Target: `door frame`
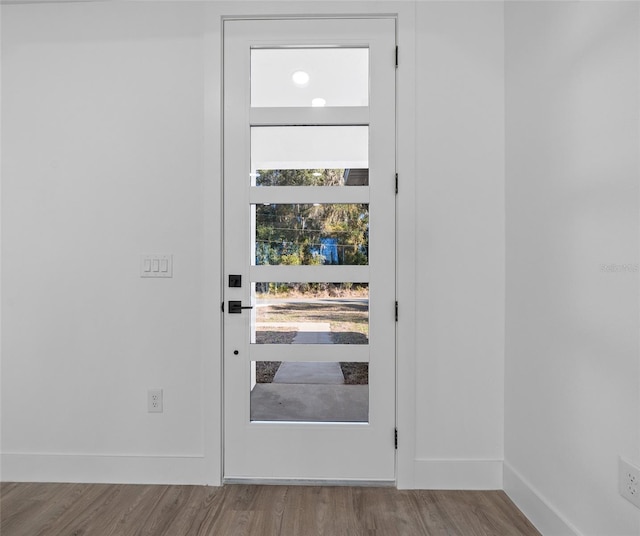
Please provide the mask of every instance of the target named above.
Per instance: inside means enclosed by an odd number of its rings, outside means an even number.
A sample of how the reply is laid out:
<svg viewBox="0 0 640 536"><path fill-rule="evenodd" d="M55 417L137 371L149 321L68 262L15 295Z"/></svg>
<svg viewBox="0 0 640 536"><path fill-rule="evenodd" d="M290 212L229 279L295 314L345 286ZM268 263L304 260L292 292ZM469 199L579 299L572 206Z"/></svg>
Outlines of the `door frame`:
<svg viewBox="0 0 640 536"><path fill-rule="evenodd" d="M396 161L400 186L396 201L396 293L399 303L399 316L396 328L396 420L399 437L396 459L396 486L401 489L409 489L415 486L416 386L415 379L416 361L415 290L416 278L415 254L416 220L415 191L416 187L415 142L415 2L277 2L273 3L220 1L208 3L203 6L204 106L203 205L203 244L202 353L203 357L202 380L202 432L203 484L222 485L223 464L224 424L222 360L223 342L223 318L220 308L224 294L222 256L223 241L222 202L222 76L223 24L225 20L250 19L313 18L396 18L396 41L399 47L399 65L396 75Z"/></svg>

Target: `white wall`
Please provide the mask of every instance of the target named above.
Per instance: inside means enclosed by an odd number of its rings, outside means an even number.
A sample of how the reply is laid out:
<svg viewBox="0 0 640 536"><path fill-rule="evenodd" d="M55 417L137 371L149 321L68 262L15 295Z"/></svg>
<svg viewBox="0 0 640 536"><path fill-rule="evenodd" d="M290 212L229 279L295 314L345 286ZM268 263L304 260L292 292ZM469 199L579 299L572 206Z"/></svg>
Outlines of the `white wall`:
<svg viewBox="0 0 640 536"><path fill-rule="evenodd" d="M639 23L638 2L526 2L506 4L507 249L505 488L546 535L569 534L627 536L640 534L640 512L617 493L617 458L619 454L640 463L639 314L638 298L639 226ZM617 272L602 271L604 264L635 265Z"/></svg>
<svg viewBox="0 0 640 536"><path fill-rule="evenodd" d="M408 2L382 3L211 2L206 6L189 2L78 3L2 5L2 190L2 425L3 479L218 483L220 478L219 313L219 107L220 15L224 13L307 12L399 12L400 68L398 72L399 102L399 291L400 469L403 485L436 488L500 488L503 435L504 205L503 5L499 2ZM139 279L140 253L174 253L173 280ZM146 388L165 388L165 414L146 413ZM414 133L419 157L414 161ZM409 108L415 93L418 106Z"/></svg>
<svg viewBox="0 0 640 536"><path fill-rule="evenodd" d="M419 2L416 25L417 99L416 165L417 261L416 361L417 383L416 483L420 486L439 488L500 488L502 484L503 433L504 307L504 76L503 4L499 2Z"/></svg>
<svg viewBox="0 0 640 536"><path fill-rule="evenodd" d="M203 34L202 7L194 4L136 3L3 6L2 169L2 307L2 442L4 478L79 480L201 482L211 481L212 468L203 468L202 328L203 172ZM140 279L140 253L173 253L173 279ZM164 388L164 414L147 414L146 389Z"/></svg>

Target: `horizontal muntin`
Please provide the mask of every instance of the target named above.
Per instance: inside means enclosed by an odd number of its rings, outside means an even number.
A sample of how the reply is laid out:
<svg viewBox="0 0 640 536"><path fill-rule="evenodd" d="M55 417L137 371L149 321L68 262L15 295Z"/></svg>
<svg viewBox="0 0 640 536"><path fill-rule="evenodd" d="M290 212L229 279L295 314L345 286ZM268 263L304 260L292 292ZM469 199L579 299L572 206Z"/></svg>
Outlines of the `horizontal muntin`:
<svg viewBox="0 0 640 536"><path fill-rule="evenodd" d="M323 125L340 126L365 126L369 124L369 106L355 107L326 107L255 107L250 109L250 126L319 126Z"/></svg>
<svg viewBox="0 0 640 536"><path fill-rule="evenodd" d="M251 361L280 361L303 362L369 362L370 349L368 344L357 345L327 344L251 344L247 359Z"/></svg>
<svg viewBox="0 0 640 536"><path fill-rule="evenodd" d="M249 199L251 204L357 204L369 204L370 194L369 186L256 186L250 188Z"/></svg>
<svg viewBox="0 0 640 536"><path fill-rule="evenodd" d="M356 283L368 283L370 271L368 265L314 265L310 266L300 265L293 266L289 265L260 265L250 266L249 277L251 282L279 282L302 283L341 283L345 282Z"/></svg>

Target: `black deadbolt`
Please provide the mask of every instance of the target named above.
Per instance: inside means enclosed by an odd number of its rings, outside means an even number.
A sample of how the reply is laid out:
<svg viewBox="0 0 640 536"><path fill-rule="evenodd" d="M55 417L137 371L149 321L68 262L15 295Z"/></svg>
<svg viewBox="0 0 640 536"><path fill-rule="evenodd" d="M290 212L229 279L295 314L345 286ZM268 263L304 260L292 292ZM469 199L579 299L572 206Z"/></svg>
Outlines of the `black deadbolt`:
<svg viewBox="0 0 640 536"><path fill-rule="evenodd" d="M235 274L237 275L229 275L229 287L236 288L241 287L242 285L242 277L243 276Z"/></svg>

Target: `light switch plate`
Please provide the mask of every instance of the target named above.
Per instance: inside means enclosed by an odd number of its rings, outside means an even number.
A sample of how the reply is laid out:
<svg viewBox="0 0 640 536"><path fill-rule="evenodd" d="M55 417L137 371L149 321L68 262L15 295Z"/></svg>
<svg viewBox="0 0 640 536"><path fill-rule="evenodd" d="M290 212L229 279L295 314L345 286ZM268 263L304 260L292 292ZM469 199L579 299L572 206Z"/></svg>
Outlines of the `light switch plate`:
<svg viewBox="0 0 640 536"><path fill-rule="evenodd" d="M173 275L173 259L171 254L141 254L140 272L140 276L144 278L171 278Z"/></svg>

